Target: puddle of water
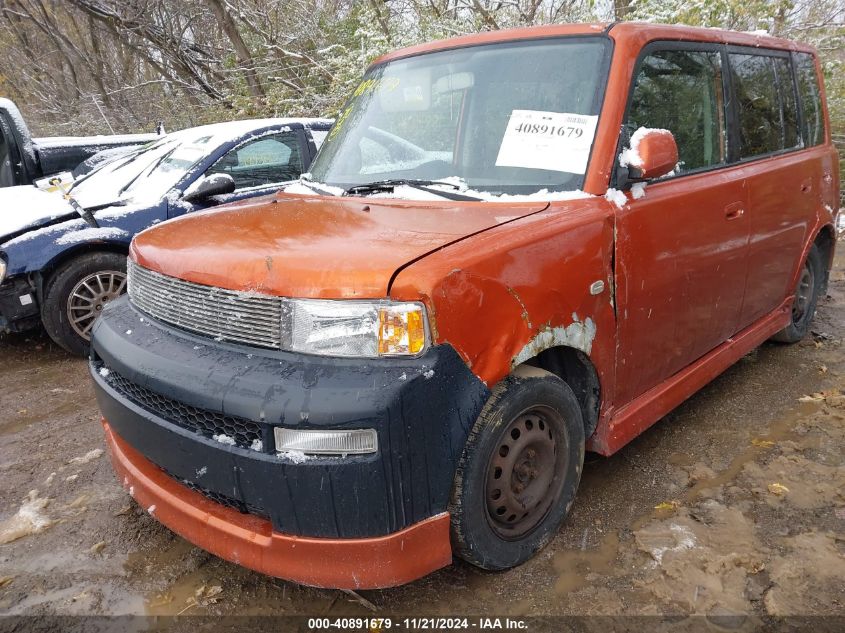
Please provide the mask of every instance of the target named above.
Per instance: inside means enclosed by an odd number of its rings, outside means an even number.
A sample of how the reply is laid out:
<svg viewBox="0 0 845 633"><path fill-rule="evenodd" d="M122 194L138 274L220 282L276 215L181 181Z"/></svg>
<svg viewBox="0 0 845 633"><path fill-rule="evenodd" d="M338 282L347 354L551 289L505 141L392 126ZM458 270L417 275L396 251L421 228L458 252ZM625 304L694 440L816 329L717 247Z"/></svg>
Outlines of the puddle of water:
<svg viewBox="0 0 845 633"><path fill-rule="evenodd" d="M731 460L728 466L717 473L715 477L699 480L680 497L680 505L688 505L698 500L707 491L727 484L735 479L747 464L756 460L763 454L779 443L801 437L793 430L802 421L820 410L821 406L818 402L802 402L786 415L775 420L762 430L761 434L752 438L755 442L751 443ZM615 564L620 551L618 532L611 532L603 537L598 547L594 549L584 549L589 534L585 532L581 548L559 552L553 558L553 566L559 575L554 588L555 593L559 595L575 591L594 581L594 575L614 576L619 570ZM665 519L675 514L675 507L665 507L659 506L633 520L629 527L635 533L657 520ZM692 466L697 460L696 456L683 452L674 452L668 459L669 463L682 467ZM676 546L669 542L668 547Z"/></svg>
<svg viewBox="0 0 845 633"><path fill-rule="evenodd" d="M170 585L165 591L146 596L144 607L146 615L162 615L201 614L206 610L202 603L204 597L220 589L220 584L211 579L201 569L181 577ZM222 599L222 596L216 595L210 599Z"/></svg>
<svg viewBox="0 0 845 633"><path fill-rule="evenodd" d="M589 582L587 578L588 574L608 574L613 571L619 550L619 540L617 532L613 531L605 535L600 542L598 547L594 549L568 550L556 553L553 560L553 567L559 574L554 589L557 594L567 594L584 586Z"/></svg>
<svg viewBox="0 0 845 633"><path fill-rule="evenodd" d="M57 391L45 394L37 400L27 400L27 404L9 413L9 418L0 422L0 436L11 435L22 431L36 423L45 422L71 415L79 411L83 404L91 401L87 392L76 392L68 393ZM43 384L55 384L46 377ZM24 390L24 386L18 389Z"/></svg>
<svg viewBox="0 0 845 633"><path fill-rule="evenodd" d="M821 405L816 402L803 402L793 412L769 425L767 433L756 438L758 444L752 444L738 455L733 458L727 468L719 472L714 478L704 479L697 482L686 492L684 499L687 504L697 499L706 490L720 487L734 480L746 464L755 460L761 455L779 442L798 437L793 431L801 419L806 419L820 410Z"/></svg>
<svg viewBox="0 0 845 633"><path fill-rule="evenodd" d="M691 466L696 461L694 456L688 453L672 453L667 460L670 464L678 466Z"/></svg>
<svg viewBox="0 0 845 633"><path fill-rule="evenodd" d="M222 599L223 597L208 594L216 592L222 583L220 579L215 577L212 569L216 566L202 565L196 569L196 561L190 560L196 553L196 548L186 540L179 538L168 547L151 551L140 551L129 553L123 567L130 578L166 578L171 577L182 569L187 571L168 584L165 588L158 587L145 592L126 605L138 609L137 614L160 616L183 614L190 615L204 614L206 610L203 601L213 604L212 599Z"/></svg>

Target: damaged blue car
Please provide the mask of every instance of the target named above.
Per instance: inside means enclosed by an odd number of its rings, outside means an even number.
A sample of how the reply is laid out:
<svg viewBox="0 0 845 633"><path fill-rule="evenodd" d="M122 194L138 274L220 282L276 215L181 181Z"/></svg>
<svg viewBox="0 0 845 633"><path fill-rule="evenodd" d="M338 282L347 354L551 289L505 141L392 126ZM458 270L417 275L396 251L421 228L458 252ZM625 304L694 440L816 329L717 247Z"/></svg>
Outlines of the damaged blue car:
<svg viewBox="0 0 845 633"><path fill-rule="evenodd" d="M274 192L306 171L333 122L325 119L267 119L221 123L174 132L105 164L74 183L64 196L30 187L11 187L0 190L0 331L20 332L42 325L53 340L72 354L87 355L92 325L105 304L125 292L125 257L134 234L155 224L187 213Z"/></svg>

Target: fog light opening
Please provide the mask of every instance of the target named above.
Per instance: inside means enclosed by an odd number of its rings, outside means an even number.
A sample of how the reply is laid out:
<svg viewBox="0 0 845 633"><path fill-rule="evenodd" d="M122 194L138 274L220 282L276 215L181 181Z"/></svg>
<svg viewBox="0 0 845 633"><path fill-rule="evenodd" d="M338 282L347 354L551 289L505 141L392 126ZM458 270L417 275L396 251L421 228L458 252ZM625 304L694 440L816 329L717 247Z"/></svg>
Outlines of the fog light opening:
<svg viewBox="0 0 845 633"><path fill-rule="evenodd" d="M378 449L377 432L373 429L337 430L300 430L276 427L274 433L277 452L282 453L294 452L309 455L336 455L340 456L375 453Z"/></svg>

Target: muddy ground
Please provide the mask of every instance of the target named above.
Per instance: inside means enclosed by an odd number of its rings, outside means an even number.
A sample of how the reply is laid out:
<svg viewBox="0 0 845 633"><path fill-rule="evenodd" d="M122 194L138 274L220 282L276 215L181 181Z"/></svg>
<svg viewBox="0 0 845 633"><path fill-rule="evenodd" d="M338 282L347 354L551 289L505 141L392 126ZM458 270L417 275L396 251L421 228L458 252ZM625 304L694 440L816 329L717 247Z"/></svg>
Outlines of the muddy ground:
<svg viewBox="0 0 845 633"><path fill-rule="evenodd" d="M600 614L803 615L845 614L845 301L845 253L834 271L828 297L821 303L811 337L796 346L764 344L612 458L589 457L574 511L554 542L529 563L506 573L485 573L461 562L410 585L392 590L360 593L381 614ZM115 479L103 449L102 432L84 361L69 358L43 335L0 337L0 532L6 540L28 529L19 512L36 520L37 531L0 545L0 614L369 614L367 605L342 592L304 588L250 572L199 550L161 526L133 503Z"/></svg>

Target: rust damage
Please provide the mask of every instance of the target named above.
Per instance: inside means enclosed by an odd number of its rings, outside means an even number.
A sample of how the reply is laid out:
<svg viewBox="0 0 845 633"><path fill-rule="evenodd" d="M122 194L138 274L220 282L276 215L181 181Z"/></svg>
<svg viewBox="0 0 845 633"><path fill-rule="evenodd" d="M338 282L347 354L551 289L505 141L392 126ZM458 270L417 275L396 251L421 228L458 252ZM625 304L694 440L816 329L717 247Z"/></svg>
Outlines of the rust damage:
<svg viewBox="0 0 845 633"><path fill-rule="evenodd" d="M529 330L533 328L528 311L524 303L516 291L512 287L508 286L507 289L508 293L517 301L520 306L521 310L521 317L527 326Z"/></svg>
<svg viewBox="0 0 845 633"><path fill-rule="evenodd" d="M515 367L535 357L545 350L550 348L563 346L578 349L589 356L596 333L596 324L589 316L584 321L580 321L577 314L573 312L572 317L573 321L570 325L553 327L544 326L538 334L530 341L522 349L513 359L511 365Z"/></svg>

